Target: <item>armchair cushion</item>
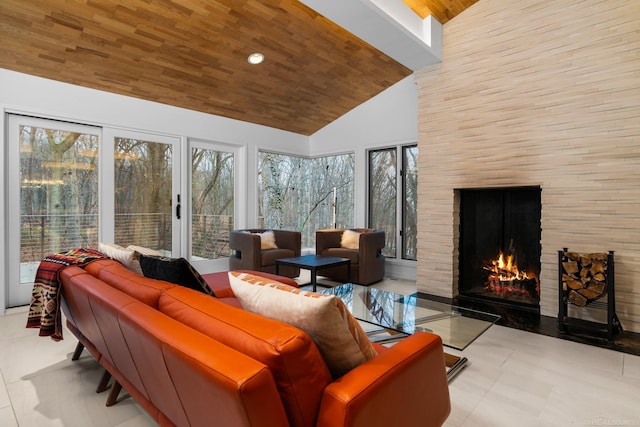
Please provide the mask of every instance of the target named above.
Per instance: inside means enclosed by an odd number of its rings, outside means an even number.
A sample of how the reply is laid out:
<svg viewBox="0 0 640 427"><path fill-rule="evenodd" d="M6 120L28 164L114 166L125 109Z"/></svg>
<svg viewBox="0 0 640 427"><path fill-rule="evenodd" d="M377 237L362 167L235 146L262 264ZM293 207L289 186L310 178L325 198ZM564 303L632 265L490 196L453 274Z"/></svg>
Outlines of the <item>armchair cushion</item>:
<svg viewBox="0 0 640 427"><path fill-rule="evenodd" d="M274 265L276 260L282 258L294 257L295 251L288 249L271 249L267 250L261 250L261 265L264 266Z"/></svg>
<svg viewBox="0 0 640 427"><path fill-rule="evenodd" d="M342 234L341 241L341 247L348 249L352 249L355 250L359 249L359 245L360 233L356 231L350 230L345 230Z"/></svg>
<svg viewBox="0 0 640 427"><path fill-rule="evenodd" d="M229 271L229 280L233 291L245 309L273 319L283 321L299 328L308 333L316 343L334 377L339 377L355 367L377 355L370 341L358 322L350 313L342 301L335 296L306 291L250 274Z"/></svg>
<svg viewBox="0 0 640 427"><path fill-rule="evenodd" d="M357 250L342 248L329 248L324 252L327 256L344 258L348 258L351 262L351 264L359 264L359 251Z"/></svg>

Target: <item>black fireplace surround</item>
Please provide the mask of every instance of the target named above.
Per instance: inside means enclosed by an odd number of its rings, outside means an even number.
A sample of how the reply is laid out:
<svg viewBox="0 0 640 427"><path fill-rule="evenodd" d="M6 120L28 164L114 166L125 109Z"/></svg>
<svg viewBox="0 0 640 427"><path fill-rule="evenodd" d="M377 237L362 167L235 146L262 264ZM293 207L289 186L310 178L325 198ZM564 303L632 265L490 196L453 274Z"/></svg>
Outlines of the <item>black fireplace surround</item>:
<svg viewBox="0 0 640 427"><path fill-rule="evenodd" d="M539 284L541 249L541 187L507 187L505 188L467 189L458 190L460 198L459 273L458 294L463 297L498 301L503 303L529 307L539 307ZM502 252L504 262L511 256L513 265L517 265L519 272L528 274L526 278L508 279L504 274L501 278L494 270L505 271L494 266Z"/></svg>

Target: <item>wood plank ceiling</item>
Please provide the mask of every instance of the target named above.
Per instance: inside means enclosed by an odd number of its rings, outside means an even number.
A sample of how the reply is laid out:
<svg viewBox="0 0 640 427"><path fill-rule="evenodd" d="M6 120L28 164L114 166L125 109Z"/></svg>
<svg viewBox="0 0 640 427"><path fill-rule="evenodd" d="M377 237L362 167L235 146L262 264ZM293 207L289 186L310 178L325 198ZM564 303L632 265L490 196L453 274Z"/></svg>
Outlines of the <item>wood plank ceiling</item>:
<svg viewBox="0 0 640 427"><path fill-rule="evenodd" d="M295 0L79 0L0 0L0 67L64 82L268 126L306 135L311 134L408 75L411 71ZM420 15L428 11L442 15L446 21L477 0L403 0ZM257 51L264 53L267 59L261 65L249 65L246 56Z"/></svg>
<svg viewBox="0 0 640 427"><path fill-rule="evenodd" d="M430 15L433 15L435 19L443 25L450 20L478 1L479 0L403 0L411 9L423 19Z"/></svg>

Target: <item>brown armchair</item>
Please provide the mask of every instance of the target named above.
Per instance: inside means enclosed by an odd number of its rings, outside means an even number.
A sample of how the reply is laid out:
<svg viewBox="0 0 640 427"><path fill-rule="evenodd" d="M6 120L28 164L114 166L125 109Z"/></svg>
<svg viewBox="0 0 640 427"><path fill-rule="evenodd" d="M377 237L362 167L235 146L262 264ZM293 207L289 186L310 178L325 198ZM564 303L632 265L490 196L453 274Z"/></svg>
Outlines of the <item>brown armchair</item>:
<svg viewBox="0 0 640 427"><path fill-rule="evenodd" d="M350 249L341 246L342 236L345 230L337 229L335 230L320 230L316 232L316 254L321 255L347 258L351 259L351 282L366 285L374 283L383 279L385 272L385 259L381 252L385 245L385 234L384 230L362 229L350 229L354 231L360 233L359 238L358 249ZM321 274L328 278L344 282L348 280L346 269L342 268L322 269Z"/></svg>
<svg viewBox="0 0 640 427"><path fill-rule="evenodd" d="M276 259L291 257L296 257L301 255L301 233L296 231L278 230L272 230L275 236L275 244L278 248L266 249L261 249L261 237L258 233L263 233L271 230L261 229L249 229L245 230L232 230L229 237L229 246L232 252L229 258L229 270L249 270L260 271L275 274L276 270L275 263ZM287 267L283 266L279 270L279 275L293 278L299 276L300 268Z"/></svg>

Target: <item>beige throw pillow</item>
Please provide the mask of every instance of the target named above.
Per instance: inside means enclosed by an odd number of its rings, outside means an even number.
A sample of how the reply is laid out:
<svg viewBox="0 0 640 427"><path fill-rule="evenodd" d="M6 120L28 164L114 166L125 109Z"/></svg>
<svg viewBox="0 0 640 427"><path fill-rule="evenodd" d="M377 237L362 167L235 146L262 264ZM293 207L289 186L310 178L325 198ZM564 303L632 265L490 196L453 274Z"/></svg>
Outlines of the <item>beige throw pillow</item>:
<svg viewBox="0 0 640 427"><path fill-rule="evenodd" d="M261 248L262 250L267 249L276 249L278 248L275 241L275 235L273 231L266 231L262 233L258 233L260 237L261 241Z"/></svg>
<svg viewBox="0 0 640 427"><path fill-rule="evenodd" d="M107 256L122 263L125 267L134 272L141 275L143 274L141 268L137 255L133 249L128 249L116 244L111 243L99 242L98 250Z"/></svg>
<svg viewBox="0 0 640 427"><path fill-rule="evenodd" d="M165 255L159 252L159 251L144 247L134 245L130 245L125 249L129 249L134 251L138 253L139 254L151 256L163 256Z"/></svg>
<svg viewBox="0 0 640 427"><path fill-rule="evenodd" d="M360 233L352 230L345 230L342 235L341 240L341 247L349 249L355 249L355 250L359 249L359 241Z"/></svg>
<svg viewBox="0 0 640 427"><path fill-rule="evenodd" d="M376 356L376 352L367 336L356 319L349 312L345 305L338 297L306 291L258 276L234 271L228 273L232 290L245 309L295 326L308 333L315 342L324 358L333 376L337 378L362 363Z"/></svg>

